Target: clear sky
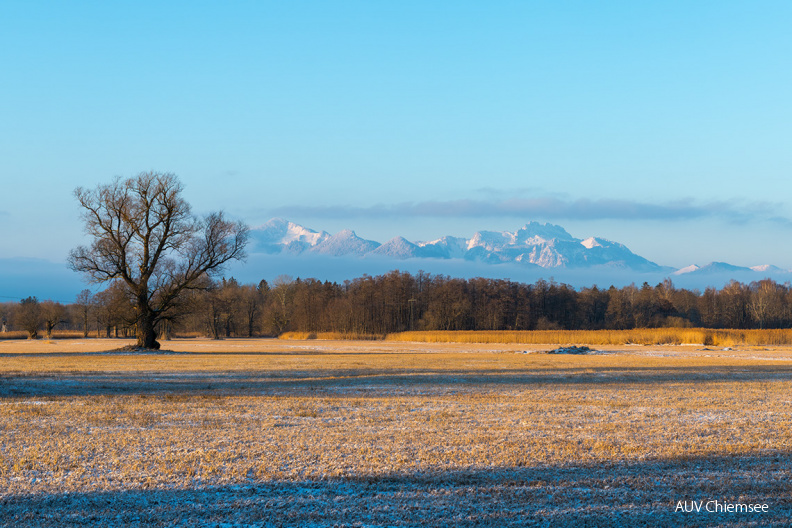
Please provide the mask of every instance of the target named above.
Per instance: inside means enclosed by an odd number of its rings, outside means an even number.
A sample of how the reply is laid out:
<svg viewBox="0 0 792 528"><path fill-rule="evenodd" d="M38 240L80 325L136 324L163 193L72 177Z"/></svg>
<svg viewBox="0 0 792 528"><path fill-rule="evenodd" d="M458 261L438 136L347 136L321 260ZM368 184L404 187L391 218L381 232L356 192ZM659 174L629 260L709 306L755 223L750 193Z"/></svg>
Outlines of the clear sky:
<svg viewBox="0 0 792 528"><path fill-rule="evenodd" d="M151 169L179 174L196 213L220 209L255 226L276 215L331 233L347 227L381 242L399 234L416 241L445 235L470 236L479 229L514 230L530 220L557 222L578 238L596 235L622 242L638 254L664 265L680 266L717 260L739 265L773 264L792 269L792 206L792 2L697 1L693 2L473 1L39 2L5 0L0 3L0 257L36 257L60 261L83 239L73 190Z"/></svg>

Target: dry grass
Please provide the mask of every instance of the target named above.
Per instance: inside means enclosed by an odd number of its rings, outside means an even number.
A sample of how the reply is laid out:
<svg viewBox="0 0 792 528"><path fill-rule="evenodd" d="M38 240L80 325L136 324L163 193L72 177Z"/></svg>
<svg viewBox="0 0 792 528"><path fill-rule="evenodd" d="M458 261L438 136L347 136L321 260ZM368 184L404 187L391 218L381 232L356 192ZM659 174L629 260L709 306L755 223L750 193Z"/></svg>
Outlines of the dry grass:
<svg viewBox="0 0 792 528"><path fill-rule="evenodd" d="M628 344L659 345L670 344L674 345L693 344L720 346L753 345L792 345L792 329L752 330L736 330L732 329L718 330L699 328L657 328L653 329L612 330L557 330L515 331L420 331L389 334L386 339L390 341L418 342L496 343L543 344L566 344L570 343L596 345L619 345Z"/></svg>
<svg viewBox="0 0 792 528"><path fill-rule="evenodd" d="M606 347L608 353L582 356L523 354L520 345L416 344L383 341L177 340L164 343L167 353L148 355L99 353L128 342L68 340L60 343L20 342L0 344L0 502L0 522L35 525L69 524L71 512L83 510L108 524L134 522L134 516L114 521L117 510L106 506L105 499L134 507L141 500L205 501L220 520L195 511L193 521L248 520L244 512L259 511L261 523L306 524L446 524L445 518L461 525L555 524L597 524L630 504L624 520L647 516L644 525L680 524L671 514L673 500L712 498L771 502L778 515L787 516L792 440L792 348L703 350L698 347ZM190 524L167 508L150 506L151 523ZM55 518L24 517L35 503ZM417 516L420 511L435 512L436 519ZM239 506L227 509L223 499Z"/></svg>

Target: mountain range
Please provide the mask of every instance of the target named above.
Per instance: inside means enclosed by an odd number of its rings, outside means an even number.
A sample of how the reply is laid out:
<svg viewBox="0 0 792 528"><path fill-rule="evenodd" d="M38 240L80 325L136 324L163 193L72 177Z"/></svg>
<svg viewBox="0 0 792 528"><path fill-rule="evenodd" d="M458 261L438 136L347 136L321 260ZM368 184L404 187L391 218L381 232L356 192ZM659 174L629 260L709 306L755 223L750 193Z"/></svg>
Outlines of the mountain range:
<svg viewBox="0 0 792 528"><path fill-rule="evenodd" d="M715 262L703 266L693 265L678 269L658 264L636 254L620 243L594 236L583 239L573 237L563 227L547 223L530 222L515 231L478 231L469 238L446 236L430 241L410 241L400 235L382 243L359 237L354 231L347 229L332 235L325 231L316 231L281 218L273 218L262 226L252 229L249 251L256 253L300 255L304 253L341 257L358 257L362 259L385 258L393 260L420 259L435 259L469 261L491 264L516 264L523 268L550 269L601 269L624 270L645 273L661 273L675 276L735 273L775 274L788 272L777 267L767 265L750 268Z"/></svg>
<svg viewBox="0 0 792 528"><path fill-rule="evenodd" d="M428 241L410 241L400 235L384 243L364 239L351 230L344 230L335 234L310 229L287 220L277 218L251 230L247 262L232 262L224 273L243 282L256 283L263 278L271 280L282 274L336 281L342 281L365 275L383 274L395 269L415 273L421 271L464 278L480 277L503 278L529 283L541 279L555 279L576 287L588 287L594 284L619 287L633 283L657 284L670 277L676 286L694 289L719 288L734 280L746 283L768 278L781 282L792 282L792 272L769 265L743 267L721 262L712 262L702 266L692 265L677 269L652 262L630 251L625 245L598 237L574 238L561 226L531 222L514 231L480 231L467 238L447 236ZM0 258L0 299L17 300L31 295L69 303L86 285L79 274L70 271L65 263L40 259Z"/></svg>

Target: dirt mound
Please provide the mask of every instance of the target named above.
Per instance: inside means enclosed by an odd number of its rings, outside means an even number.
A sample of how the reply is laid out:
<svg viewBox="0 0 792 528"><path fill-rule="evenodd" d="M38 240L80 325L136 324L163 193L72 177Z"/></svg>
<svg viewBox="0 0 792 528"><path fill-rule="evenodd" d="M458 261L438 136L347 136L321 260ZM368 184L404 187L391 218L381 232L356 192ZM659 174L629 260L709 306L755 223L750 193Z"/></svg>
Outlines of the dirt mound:
<svg viewBox="0 0 792 528"><path fill-rule="evenodd" d="M582 355L595 353L597 351L585 346L564 346L545 352L548 354L567 354Z"/></svg>
<svg viewBox="0 0 792 528"><path fill-rule="evenodd" d="M171 352L166 350L156 349L141 347L137 345L126 345L126 346L108 351L112 353L141 354L158 354Z"/></svg>

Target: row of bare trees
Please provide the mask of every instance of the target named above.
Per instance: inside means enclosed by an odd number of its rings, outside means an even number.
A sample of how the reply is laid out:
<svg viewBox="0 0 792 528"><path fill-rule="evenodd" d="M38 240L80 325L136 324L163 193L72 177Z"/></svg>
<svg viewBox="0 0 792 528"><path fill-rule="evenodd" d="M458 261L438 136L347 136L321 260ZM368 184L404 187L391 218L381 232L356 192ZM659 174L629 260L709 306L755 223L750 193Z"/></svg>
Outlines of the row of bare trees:
<svg viewBox="0 0 792 528"><path fill-rule="evenodd" d="M53 329L67 320L67 307L58 302L47 300L41 302L35 297L29 297L21 300L16 306L9 303L0 306L0 328L4 333L11 327L16 327L20 330L27 332L30 338L37 338L40 331L44 331L47 338L51 338Z"/></svg>
<svg viewBox="0 0 792 528"><path fill-rule="evenodd" d="M12 331L23 331L32 339L39 337L42 331L49 340L55 330L80 331L84 337L94 334L98 337L126 337L131 335L131 328L134 324L134 317L130 308L126 294L117 284L94 295L88 290L83 290L70 305L50 300L39 301L36 297L28 297L17 303L0 303L0 332L5 333Z"/></svg>
<svg viewBox="0 0 792 528"><path fill-rule="evenodd" d="M409 330L625 329L642 327L695 326L714 328L792 328L792 288L767 279L749 284L733 282L721 289L708 288L703 292L675 288L669 279L657 285L575 289L567 285L541 280L531 284L486 278L458 279L440 275L394 271L380 276L366 276L341 283L281 276L270 284L263 280L257 284L240 284L235 279L202 282L201 287L185 291L158 324L159 336L167 339L171 333L209 336L214 338L277 335L286 331L379 334ZM71 305L28 298L16 303L0 304L0 318L4 329L26 331L31 338L43 331L49 337L55 327L103 337L125 337L133 335L136 318L134 293L118 280L96 295L85 289Z"/></svg>

